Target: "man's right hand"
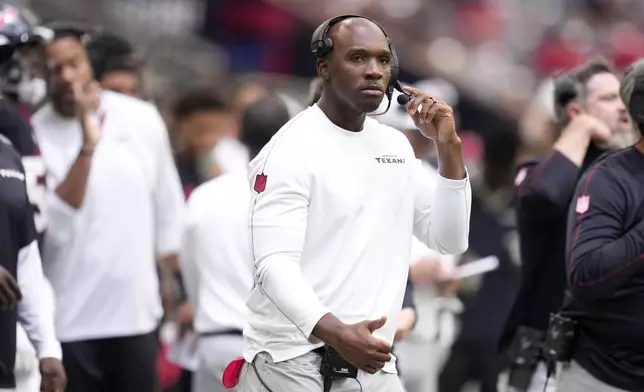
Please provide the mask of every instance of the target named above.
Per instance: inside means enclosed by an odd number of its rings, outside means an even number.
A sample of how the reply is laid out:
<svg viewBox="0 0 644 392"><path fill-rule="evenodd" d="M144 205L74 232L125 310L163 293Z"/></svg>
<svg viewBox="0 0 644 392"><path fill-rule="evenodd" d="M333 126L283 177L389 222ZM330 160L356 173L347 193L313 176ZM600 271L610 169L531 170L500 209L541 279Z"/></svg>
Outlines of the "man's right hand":
<svg viewBox="0 0 644 392"><path fill-rule="evenodd" d="M22 295L18 285L11 273L2 267L0 267L0 310L6 310L14 306L22 299Z"/></svg>
<svg viewBox="0 0 644 392"><path fill-rule="evenodd" d="M592 140L596 142L600 146L609 144L612 137L611 129L602 121L588 114L583 113L574 117L570 125L572 127L577 127L588 132Z"/></svg>
<svg viewBox="0 0 644 392"><path fill-rule="evenodd" d="M88 86L84 87L79 84L74 85L73 89L77 107L77 117L81 122L83 134L83 144L84 148L93 149L96 145L100 137L100 124L98 124L92 120L92 115L98 108L100 104L100 85L96 82L92 82ZM100 118L99 122L103 120Z"/></svg>
<svg viewBox="0 0 644 392"><path fill-rule="evenodd" d="M313 332L314 335L327 343L338 351L342 357L358 368L368 373L373 374L380 370L391 358L391 348L390 344L382 340L373 337L372 333L376 330L381 328L385 325L387 318L383 316L379 320L365 321L354 324L344 324L329 312L319 321Z"/></svg>

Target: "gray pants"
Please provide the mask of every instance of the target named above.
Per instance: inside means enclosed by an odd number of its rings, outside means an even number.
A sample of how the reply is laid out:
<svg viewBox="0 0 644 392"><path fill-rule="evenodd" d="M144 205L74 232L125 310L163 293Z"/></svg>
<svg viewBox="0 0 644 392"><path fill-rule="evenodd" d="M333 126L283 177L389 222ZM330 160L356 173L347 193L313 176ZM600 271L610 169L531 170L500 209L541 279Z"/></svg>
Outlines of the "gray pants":
<svg viewBox="0 0 644 392"><path fill-rule="evenodd" d="M277 363L273 362L271 357L266 353L261 353L256 356L253 364L246 363L242 368L237 392L323 392L323 379L319 372L321 357L314 353L309 353L293 359ZM373 375L360 371L357 379L340 379L333 382L331 392L405 392L397 375L380 372Z"/></svg>
<svg viewBox="0 0 644 392"><path fill-rule="evenodd" d="M406 339L397 343L395 349L395 354L398 359L397 366L400 372L402 381L407 392L438 392L438 379L441 371L450 353L450 348L444 346L437 342L423 339L413 334Z"/></svg>
<svg viewBox="0 0 644 392"><path fill-rule="evenodd" d="M612 387L600 381L595 378L577 363L573 361L569 364L560 364L558 368L557 387L556 392L629 392L624 390Z"/></svg>
<svg viewBox="0 0 644 392"><path fill-rule="evenodd" d="M236 388L228 389L223 386L222 380L223 372L231 361L242 355L243 343L243 337L234 335L217 335L215 336L203 337L199 339L199 347L198 352L199 364L198 368L193 377L192 392L236 392Z"/></svg>

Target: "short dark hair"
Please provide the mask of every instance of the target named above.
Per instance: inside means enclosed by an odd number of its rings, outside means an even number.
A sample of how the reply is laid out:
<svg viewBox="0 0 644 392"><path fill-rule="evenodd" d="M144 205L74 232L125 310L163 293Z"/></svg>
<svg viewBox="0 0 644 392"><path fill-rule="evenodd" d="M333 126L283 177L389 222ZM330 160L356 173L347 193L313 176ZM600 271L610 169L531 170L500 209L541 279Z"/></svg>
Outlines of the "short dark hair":
<svg viewBox="0 0 644 392"><path fill-rule="evenodd" d="M240 141L248 147L252 159L290 119L289 113L285 103L280 97L270 94L249 105L243 112L241 123Z"/></svg>
<svg viewBox="0 0 644 392"><path fill-rule="evenodd" d="M595 75L603 73L615 73L609 64L603 59L595 59L562 74L555 79L555 87L554 91L555 109L558 125L562 128L566 126L570 120L567 109L568 104L575 102L581 102L586 98L587 90L587 84Z"/></svg>
<svg viewBox="0 0 644 392"><path fill-rule="evenodd" d="M625 74L621 84L620 93L621 97L627 108L633 126L635 131L642 135L641 130L644 129L644 59L640 59L630 65Z"/></svg>
<svg viewBox="0 0 644 392"><path fill-rule="evenodd" d="M124 71L138 73L142 65L140 60L136 56L135 51L131 43L123 37L113 34L102 34L92 38L87 47L87 49L94 71L95 78L100 81L107 73L120 71Z"/></svg>
<svg viewBox="0 0 644 392"><path fill-rule="evenodd" d="M172 106L172 114L175 121L181 121L195 114L210 111L227 111L231 109L231 105L228 99L217 93L215 87L201 87L187 90L180 94L174 102Z"/></svg>

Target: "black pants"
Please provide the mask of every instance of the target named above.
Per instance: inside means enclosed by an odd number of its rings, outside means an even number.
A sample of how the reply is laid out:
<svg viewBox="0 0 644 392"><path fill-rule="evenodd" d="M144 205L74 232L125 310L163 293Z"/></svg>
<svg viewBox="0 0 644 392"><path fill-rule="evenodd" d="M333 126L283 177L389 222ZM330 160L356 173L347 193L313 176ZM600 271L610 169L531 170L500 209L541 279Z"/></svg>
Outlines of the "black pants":
<svg viewBox="0 0 644 392"><path fill-rule="evenodd" d="M159 391L156 369L157 354L159 346L158 333L155 331L149 334L126 337L99 339L66 343L62 343L63 355L63 361L68 379L67 392L155 392Z"/></svg>
<svg viewBox="0 0 644 392"><path fill-rule="evenodd" d="M479 345L472 345L461 340L457 340L452 348L450 356L441 373L439 379L439 392L456 392L460 391L464 384L469 381L480 382L480 392L497 392L497 381L500 370L499 357L493 349Z"/></svg>

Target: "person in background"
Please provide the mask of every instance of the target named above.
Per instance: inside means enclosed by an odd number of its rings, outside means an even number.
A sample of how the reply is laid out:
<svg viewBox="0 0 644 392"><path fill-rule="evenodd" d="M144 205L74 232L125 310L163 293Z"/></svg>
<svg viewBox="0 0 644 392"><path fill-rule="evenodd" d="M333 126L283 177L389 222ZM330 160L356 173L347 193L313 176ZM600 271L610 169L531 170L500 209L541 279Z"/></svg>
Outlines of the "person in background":
<svg viewBox="0 0 644 392"><path fill-rule="evenodd" d="M269 89L259 82L247 81L238 84L234 90L232 112L234 117L234 121L231 125L226 134L215 147L212 151L212 158L222 172L226 173L236 171L246 172L249 161L250 161L248 152L244 145L239 140L239 132L241 125L241 120L242 114L247 106L267 95L269 93Z"/></svg>
<svg viewBox="0 0 644 392"><path fill-rule="evenodd" d="M0 56L10 53L14 54L1 64L2 81L0 85L2 96L13 102L20 110L21 114L28 123L31 114L42 104L46 97L46 84L42 76L40 58L39 45L51 38L51 31L39 25L39 21L35 14L24 8L19 9L11 6L2 5L2 11L5 22L0 27L1 33L7 40L1 45L15 47L15 51L4 53Z"/></svg>
<svg viewBox="0 0 644 392"><path fill-rule="evenodd" d="M16 361L16 323L19 321L37 351L42 379L40 391L48 392L64 392L66 383L66 375L61 361L62 353L61 346L55 335L54 324L54 312L43 273L34 218L25 183L25 173L19 155L4 136L0 136L0 215L0 259L0 336L2 340L0 347L0 392L15 392L17 386L14 368Z"/></svg>
<svg viewBox="0 0 644 392"><path fill-rule="evenodd" d="M95 78L101 85L102 89L113 91L133 97L143 99L145 98L142 73L142 62L138 59L134 49L130 42L119 35L107 33L104 33L96 36L93 36L87 47Z"/></svg>
<svg viewBox="0 0 644 392"><path fill-rule="evenodd" d="M221 170L210 154L212 150L226 133L232 122L232 107L225 98L218 94L214 88L206 87L187 89L177 97L171 107L171 118L174 130L179 141L177 150L174 156L184 193L184 199L188 199L193 190L206 181L221 174ZM178 333L174 338L169 354L169 359L182 367L181 377L179 383L182 391L188 391L192 389L192 375L196 361L196 354L190 352L182 347L194 347L198 338L193 330L194 312L193 306L187 301L186 285L179 270L176 279L179 285L179 304L177 308L176 320L179 327Z"/></svg>
<svg viewBox="0 0 644 392"><path fill-rule="evenodd" d="M22 75L21 53L27 45L38 45L44 38L34 31L33 25L23 13L14 7L0 4L0 19L6 22L0 27L0 85L4 94L0 99L0 191L0 250L0 323L0 390L20 392L47 391L63 391L66 383L66 377L61 361L62 352L54 330L54 302L50 284L43 275L39 247L40 238L46 226L46 215L41 203L39 173L44 174L44 165L38 166L38 151L31 128L17 106L18 95L16 72Z"/></svg>
<svg viewBox="0 0 644 392"><path fill-rule="evenodd" d="M457 285L456 279L452 276L456 261L454 256L441 254L430 249L414 236L412 240L409 283L413 285L413 294L417 314L410 314L411 309L403 309L400 320L403 330L407 330L405 323L418 319L418 321L406 340L399 341L394 348L401 377L407 392L434 392L438 390L438 378L440 370L446 359L454 339L456 324L456 313L460 307L460 302L454 296ZM416 158L420 160L430 182L434 183L438 177L438 172L429 159L435 155L435 146L433 142L422 135L406 112L405 107L392 105L388 112L373 117L382 123L400 131L409 139ZM382 103L379 112L386 109L386 102ZM396 92L391 100L396 100L399 93Z"/></svg>
<svg viewBox="0 0 644 392"><path fill-rule="evenodd" d="M633 146L619 150L599 159L579 180L568 212L567 229L566 273L568 289L561 315L574 321L576 338L570 354L570 362L560 364L556 392L614 392L641 391L644 386L644 314L644 264L640 262L644 253L644 169L644 140L641 132L644 126L644 60L638 60L625 72L620 91L621 99L626 105L634 132L639 141Z"/></svg>
<svg viewBox="0 0 644 392"><path fill-rule="evenodd" d="M246 301L253 287L253 270L249 260L247 215L250 195L246 172L235 172L222 175L201 185L191 195L188 203L180 263L189 299L195 310L195 329L199 336L199 365L193 380L193 392L222 392L226 390L222 382L222 375L229 362L241 354L243 344L242 331L246 322ZM240 140L254 157L283 125L289 121L289 114L285 105L279 97L268 95L249 105L244 111L241 123Z"/></svg>
<svg viewBox="0 0 644 392"><path fill-rule="evenodd" d="M574 192L574 187L582 173L603 153L610 149L624 147L635 142L624 104L619 95L620 81L608 64L602 61L594 60L564 74L555 79L554 98L558 124L561 133L554 145L552 152L542 159L525 163L519 169L515 180L516 212L520 242L522 283L511 312L507 320L501 343L502 350L507 352L511 363L508 378L508 384L521 390L542 392L546 383L546 367L538 347L548 326L551 313L556 313L562 305L566 285L565 276L565 246L566 214ZM521 341L531 341L531 346L517 350ZM514 364L521 358L530 358L526 365ZM547 389L554 390L554 378L550 379Z"/></svg>
<svg viewBox="0 0 644 392"><path fill-rule="evenodd" d="M172 105L172 119L174 131L178 136L179 141L175 159L183 187L186 199L193 190L204 182L222 173L222 171L212 157L211 152L226 134L233 121L232 107L226 98L218 94L215 88L203 87L188 90L179 95Z"/></svg>
<svg viewBox="0 0 644 392"><path fill-rule="evenodd" d="M7 21L0 28L0 35L4 38L0 48L0 88L2 92L0 99L0 136L4 136L21 157L25 177L24 181L32 210L39 246L42 246L42 239L47 226L47 212L45 200L46 180L45 182L46 169L33 134L29 121L31 110L41 103L45 95L45 81L36 76L34 56L38 51L39 45L48 40L48 30L38 27L36 17L27 11L8 6L2 5L0 9L0 19ZM38 367L38 355L22 325L18 322L16 338L16 364L14 370L16 385L16 392L31 392L37 390L41 384L41 378ZM43 279L43 285L41 293L43 301L48 301L53 310L54 302L52 288L47 279Z"/></svg>
<svg viewBox="0 0 644 392"><path fill-rule="evenodd" d="M91 65L84 44L88 41L87 32L76 24L53 22L47 26L54 31L54 39L42 48L45 63L49 102L32 117L32 124L48 170L48 186L47 199L50 217L43 253L44 269L54 288L56 303L56 333L62 343L63 357L69 380L68 392L110 390L141 392L157 392L156 357L159 343L157 329L163 312L156 260L161 267L162 286L170 285L178 266L177 255L180 246L184 203L179 180L172 156L167 130L157 109L146 102L109 91L102 91L93 77Z"/></svg>

